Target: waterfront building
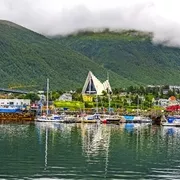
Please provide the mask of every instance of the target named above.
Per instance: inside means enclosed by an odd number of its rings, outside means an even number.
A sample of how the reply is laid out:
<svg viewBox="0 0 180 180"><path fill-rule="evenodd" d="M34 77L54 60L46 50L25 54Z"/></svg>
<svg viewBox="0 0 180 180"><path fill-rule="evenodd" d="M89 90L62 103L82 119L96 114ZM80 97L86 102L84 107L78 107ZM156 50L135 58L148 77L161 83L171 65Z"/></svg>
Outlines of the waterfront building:
<svg viewBox="0 0 180 180"><path fill-rule="evenodd" d="M180 86L174 85L175 86L171 85L170 84L169 88L171 91L176 90L174 91L180 90Z"/></svg>
<svg viewBox="0 0 180 180"><path fill-rule="evenodd" d="M156 101L153 102L159 106L164 107L165 107L179 104L179 101L173 96L172 96L167 99L159 99Z"/></svg>
<svg viewBox="0 0 180 180"><path fill-rule="evenodd" d="M26 106L30 106L30 99L0 99L0 106L21 106L25 105Z"/></svg>

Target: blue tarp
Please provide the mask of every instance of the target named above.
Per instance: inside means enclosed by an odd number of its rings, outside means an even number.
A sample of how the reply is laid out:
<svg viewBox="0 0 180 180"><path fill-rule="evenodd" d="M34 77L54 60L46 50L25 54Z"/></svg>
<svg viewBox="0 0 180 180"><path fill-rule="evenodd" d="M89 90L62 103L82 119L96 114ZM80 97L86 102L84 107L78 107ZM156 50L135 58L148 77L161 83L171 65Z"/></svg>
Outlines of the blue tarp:
<svg viewBox="0 0 180 180"><path fill-rule="evenodd" d="M0 113L17 113L21 112L21 110L17 108L0 108Z"/></svg>
<svg viewBox="0 0 180 180"><path fill-rule="evenodd" d="M168 123L173 123L173 122L175 119L179 121L180 121L180 117L173 116L169 116L168 118L167 116Z"/></svg>
<svg viewBox="0 0 180 180"><path fill-rule="evenodd" d="M134 116L127 115L123 117L127 120L129 120L133 121L134 120Z"/></svg>
<svg viewBox="0 0 180 180"><path fill-rule="evenodd" d="M174 119L175 118L168 118L168 123L173 123Z"/></svg>

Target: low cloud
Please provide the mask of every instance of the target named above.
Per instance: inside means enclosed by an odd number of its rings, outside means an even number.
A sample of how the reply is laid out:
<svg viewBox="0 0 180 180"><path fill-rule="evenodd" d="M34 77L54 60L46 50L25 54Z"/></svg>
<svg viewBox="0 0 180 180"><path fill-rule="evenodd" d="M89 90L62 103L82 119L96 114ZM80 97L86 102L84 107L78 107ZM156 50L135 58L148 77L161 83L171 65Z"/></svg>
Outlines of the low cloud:
<svg viewBox="0 0 180 180"><path fill-rule="evenodd" d="M104 1L100 0L97 2L92 0L87 3L83 3L83 1L77 0L77 3L73 3L75 1L67 0L65 1L51 0L0 0L0 19L9 20L42 34L47 35L65 35L77 32L77 31L86 29L93 30L101 30L108 27L111 31L115 31L123 29L132 29L151 32L154 34L153 41L156 43L163 43L170 46L180 46L180 12L178 8L180 4L179 0L173 0L169 1L163 0L126 0L127 2L120 1L115 0L107 1L108 3L103 3Z"/></svg>

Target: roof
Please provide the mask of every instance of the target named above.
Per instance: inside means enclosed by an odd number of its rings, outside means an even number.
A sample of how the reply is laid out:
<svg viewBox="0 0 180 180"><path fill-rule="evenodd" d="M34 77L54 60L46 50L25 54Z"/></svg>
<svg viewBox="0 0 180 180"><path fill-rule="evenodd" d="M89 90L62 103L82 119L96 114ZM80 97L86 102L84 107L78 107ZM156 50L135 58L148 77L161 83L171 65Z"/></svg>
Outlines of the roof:
<svg viewBox="0 0 180 180"><path fill-rule="evenodd" d="M104 91L108 92L106 91L112 92L112 91L109 81L107 80L103 83L101 83L99 79L96 78L94 74L90 71L89 72L85 82L82 90L82 94L91 94L102 95L103 90Z"/></svg>

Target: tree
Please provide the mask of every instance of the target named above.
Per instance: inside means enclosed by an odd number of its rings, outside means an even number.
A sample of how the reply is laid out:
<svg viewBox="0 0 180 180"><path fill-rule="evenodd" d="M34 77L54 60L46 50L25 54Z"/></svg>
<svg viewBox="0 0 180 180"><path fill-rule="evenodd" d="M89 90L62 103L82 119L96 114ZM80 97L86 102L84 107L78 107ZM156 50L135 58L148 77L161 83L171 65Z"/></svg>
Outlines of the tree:
<svg viewBox="0 0 180 180"><path fill-rule="evenodd" d="M107 92L103 90L102 92L102 96L107 96Z"/></svg>
<svg viewBox="0 0 180 180"><path fill-rule="evenodd" d="M82 95L78 93L73 93L72 95L72 99L75 101L83 101Z"/></svg>
<svg viewBox="0 0 180 180"><path fill-rule="evenodd" d="M60 93L56 91L54 92L52 92L52 99L53 101L59 98L60 97Z"/></svg>
<svg viewBox="0 0 180 180"><path fill-rule="evenodd" d="M134 88L135 87L131 86L127 88L127 92L129 92L133 93L134 92Z"/></svg>
<svg viewBox="0 0 180 180"><path fill-rule="evenodd" d="M40 97L35 93L30 93L26 94L27 95L23 98L27 99L30 99L32 103L33 102L40 100Z"/></svg>
<svg viewBox="0 0 180 180"><path fill-rule="evenodd" d="M174 96L175 96L175 91L173 90L174 91L170 90L169 90L167 95L169 96L167 97Z"/></svg>
<svg viewBox="0 0 180 180"><path fill-rule="evenodd" d="M139 91L140 94L145 94L145 88L142 86L140 86Z"/></svg>

